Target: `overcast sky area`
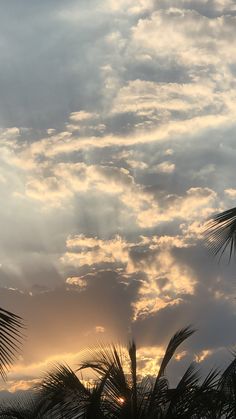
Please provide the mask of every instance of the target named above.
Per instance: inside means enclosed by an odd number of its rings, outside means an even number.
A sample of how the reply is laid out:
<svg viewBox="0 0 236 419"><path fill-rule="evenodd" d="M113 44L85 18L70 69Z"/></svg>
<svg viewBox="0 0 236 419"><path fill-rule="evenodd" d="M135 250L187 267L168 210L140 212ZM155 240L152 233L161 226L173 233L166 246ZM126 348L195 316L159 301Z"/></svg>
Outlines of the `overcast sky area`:
<svg viewBox="0 0 236 419"><path fill-rule="evenodd" d="M235 331L236 317L236 265L225 260L220 265L208 252L201 241L201 226L213 213L235 206L236 194L235 168L236 156L236 6L234 0L66 0L11 0L1 1L0 28L0 197L0 264L1 306L22 316L27 324L27 337L19 360L11 371L7 384L1 383L1 388L13 391L30 387L52 362L64 360L74 368L83 349L98 342L127 341L134 335L139 348L140 364L144 373L156 373L167 341L176 330L192 323L199 331L184 344L169 370L170 375L178 379L192 359L199 362L204 371L216 366L225 366L231 359L229 351L236 343Z"/></svg>

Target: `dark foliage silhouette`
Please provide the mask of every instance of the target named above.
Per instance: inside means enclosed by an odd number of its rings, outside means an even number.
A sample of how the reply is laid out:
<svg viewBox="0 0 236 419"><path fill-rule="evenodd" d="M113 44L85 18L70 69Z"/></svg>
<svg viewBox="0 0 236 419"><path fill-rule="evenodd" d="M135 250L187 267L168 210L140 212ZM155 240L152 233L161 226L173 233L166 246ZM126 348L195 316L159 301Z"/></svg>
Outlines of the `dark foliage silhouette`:
<svg viewBox="0 0 236 419"><path fill-rule="evenodd" d="M229 252L229 261L236 250L236 208L232 208L216 215L208 222L204 231L206 246L212 251L214 255L219 255L220 257L225 253L228 248Z"/></svg>
<svg viewBox="0 0 236 419"><path fill-rule="evenodd" d="M199 412L199 406L205 407L206 394L214 391L216 373L212 372L202 384L200 384L200 377L195 365L191 364L174 390L170 388L165 371L177 348L195 332L190 326L178 331L171 339L168 345L159 370L154 380L153 377L141 378L137 370L137 356L136 345L132 340L126 351L121 347L113 345L107 347L101 346L95 350L91 350L87 359L81 363L76 373L66 365L58 365L44 377L41 383L35 390L34 398L30 406L24 402L16 404L3 408L0 414L0 418L10 417L15 418L65 418L72 419L76 418L99 419L107 418L114 419L144 419L148 418L167 419L194 417L195 412ZM78 373L88 370L96 376L93 385L87 385L78 377Z"/></svg>
<svg viewBox="0 0 236 419"><path fill-rule="evenodd" d="M136 344L132 341L126 350L118 345L102 346L90 350L86 358L75 372L65 364L56 365L44 378L34 390L31 396L17 400L5 406L0 409L0 418L23 419L123 419L204 419L235 419L236 415L236 353L230 364L222 374L216 370L212 370L203 380L195 364L189 366L174 389L170 387L166 373L166 369L177 349L194 331L190 326L177 332L171 339L168 345L156 378L150 377L142 378L138 373ZM93 384L86 384L85 380L78 377L87 371L93 372L94 377Z"/></svg>
<svg viewBox="0 0 236 419"><path fill-rule="evenodd" d="M0 374L3 379L5 379L10 366L12 365L21 346L23 337L22 331L24 327L23 322L21 318L15 314L0 308Z"/></svg>

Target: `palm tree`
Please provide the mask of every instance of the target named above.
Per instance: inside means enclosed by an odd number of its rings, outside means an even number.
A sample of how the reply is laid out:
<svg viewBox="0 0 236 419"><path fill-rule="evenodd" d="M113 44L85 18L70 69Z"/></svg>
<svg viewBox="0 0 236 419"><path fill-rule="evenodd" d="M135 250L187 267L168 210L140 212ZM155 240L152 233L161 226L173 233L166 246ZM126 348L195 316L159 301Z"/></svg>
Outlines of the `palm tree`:
<svg viewBox="0 0 236 419"><path fill-rule="evenodd" d="M24 327L23 323L22 318L13 313L0 308L0 376L5 379L10 366L12 365L20 348L22 343L23 335L22 331Z"/></svg>
<svg viewBox="0 0 236 419"><path fill-rule="evenodd" d="M218 255L222 256L227 249L229 249L229 261L232 255L232 254L236 252L236 208L230 209L215 215L208 223L204 231L207 247L212 251L214 255Z"/></svg>
<svg viewBox="0 0 236 419"><path fill-rule="evenodd" d="M190 326L178 331L170 340L155 379L148 377L142 379L138 374L137 367L137 355L136 346L133 341L129 344L127 352L122 347L113 345L108 347L100 346L97 350L90 350L90 359L83 361L76 372L81 372L90 369L97 377L93 386L86 386L67 365L57 365L53 371L47 374L37 391L42 404L48 408L47 413L53 412L53 417L56 419L61 417L69 419L77 418L82 419L104 418L115 419L200 419L221 418L215 414L219 411L220 390L217 386L218 371L211 371L202 383L200 380L200 376L194 364L190 365L175 388L170 388L166 374L166 369L177 349L194 331Z"/></svg>
<svg viewBox="0 0 236 419"><path fill-rule="evenodd" d="M76 372L72 370L65 364L56 365L52 371L47 374L38 387L34 389L33 395L15 401L0 409L0 418L5 419L101 419L228 419L235 419L236 415L236 352L232 362L221 375L217 370L211 370L204 380L200 380L200 375L194 364L190 365L175 388L170 388L166 374L166 369L176 350L182 342L193 334L193 328L187 327L177 332L169 342L158 373L155 379L148 377L141 379L137 372L137 359L136 346L133 341L129 344L127 352L122 347L113 345L107 347L101 346L95 350L90 350L90 359L83 361ZM90 368L96 376L93 385L87 385L76 373L85 371Z"/></svg>
<svg viewBox="0 0 236 419"><path fill-rule="evenodd" d="M194 412L199 411L199 405L203 404L203 400L208 390L214 389L216 373L212 372L202 384L199 383L199 374L194 365L190 365L175 389L170 388L165 374L166 368L180 344L193 334L194 330L190 326L178 331L171 339L168 345L155 380L150 378L140 379L137 370L137 357L136 346L133 340L129 345L127 351L118 346L112 345L108 347L101 346L96 350L90 350L90 359L83 361L76 372L82 372L89 369L97 376L93 386L86 385L67 365L58 365L49 373L45 377L36 392L38 399L45 409L43 414L49 414L53 412L53 418L82 419L102 419L106 418L113 419L172 419L193 417Z"/></svg>

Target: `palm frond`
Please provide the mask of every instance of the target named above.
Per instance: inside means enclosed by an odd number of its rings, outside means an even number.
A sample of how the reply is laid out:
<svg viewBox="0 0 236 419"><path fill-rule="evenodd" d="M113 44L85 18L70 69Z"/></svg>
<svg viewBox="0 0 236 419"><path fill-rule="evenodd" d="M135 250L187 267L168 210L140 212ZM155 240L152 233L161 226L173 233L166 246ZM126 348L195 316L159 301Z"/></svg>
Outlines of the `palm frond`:
<svg viewBox="0 0 236 419"><path fill-rule="evenodd" d="M215 256L219 254L220 258L225 253L226 249L229 249L229 261L231 258L232 254L236 252L236 208L232 208L216 215L207 223L204 233L206 245L209 249Z"/></svg>
<svg viewBox="0 0 236 419"><path fill-rule="evenodd" d="M220 378L218 386L218 389L224 402L224 412L227 418L236 417L236 356L233 360L223 373Z"/></svg>
<svg viewBox="0 0 236 419"><path fill-rule="evenodd" d="M128 351L130 360L130 365L132 381L132 389L131 404L131 408L133 417L137 417L137 360L136 345L134 341L131 341L129 345Z"/></svg>
<svg viewBox="0 0 236 419"><path fill-rule="evenodd" d="M202 383L201 386L202 391L207 392L205 391L209 391L209 389L215 388L218 382L219 376L220 373L218 369L213 369L209 371L209 372Z"/></svg>
<svg viewBox="0 0 236 419"><path fill-rule="evenodd" d="M207 375L203 381L200 386L195 389L193 400L191 407L191 411L197 416L197 415L203 418L208 418L212 417L219 418L223 417L224 402L224 398L222 396L222 392L218 390L218 385L220 372L216 369L212 369Z"/></svg>
<svg viewBox="0 0 236 419"><path fill-rule="evenodd" d="M178 347L189 337L196 331L190 326L188 326L176 332L172 338L170 340L168 345L164 356L157 376L157 379L162 376L164 375L166 367L170 361Z"/></svg>
<svg viewBox="0 0 236 419"><path fill-rule="evenodd" d="M148 393L148 406L147 410L148 414L147 418L153 419L157 417L162 417L163 412L165 411L168 404L169 404L168 393L169 385L168 381L166 377L162 376L155 382L155 386L152 385L148 390L147 395Z"/></svg>
<svg viewBox="0 0 236 419"><path fill-rule="evenodd" d="M83 361L79 369L81 370L91 368L97 375L100 380L106 376L106 381L104 387L103 395L109 406L109 411L112 418L120 417L135 418L139 418L143 409L141 406L147 399L138 383L137 374L137 363L136 346L133 340L129 345L128 351L119 345L99 346L98 350L91 350L92 359Z"/></svg>
<svg viewBox="0 0 236 419"><path fill-rule="evenodd" d="M48 416L41 405L33 394L26 394L16 397L10 402L1 406L0 411L0 419L4 419L8 418L15 419L48 419L52 416Z"/></svg>
<svg viewBox="0 0 236 419"><path fill-rule="evenodd" d="M184 388L184 392L185 391L190 388L195 386L199 380L199 370L196 369L196 367L195 363L192 363L187 369L183 376L176 387L177 391L182 391Z"/></svg>
<svg viewBox="0 0 236 419"><path fill-rule="evenodd" d="M104 346L101 343L96 351L91 350L91 360L86 361L86 360L82 362L78 370L88 369L92 369L100 378L105 376L109 370L109 377L106 384L107 391L109 385L110 396L114 396L114 399L118 399L122 397L126 400L130 398L131 391L129 383L128 383L126 374L123 367L127 361L127 357L122 347L114 345Z"/></svg>
<svg viewBox="0 0 236 419"><path fill-rule="evenodd" d="M195 369L197 368L193 362L187 369L183 376L179 382L175 389L169 390L169 396L170 402L167 413L166 417L184 417L184 415L189 414L190 408L193 402L195 394L195 388L199 381L199 371Z"/></svg>
<svg viewBox="0 0 236 419"><path fill-rule="evenodd" d="M131 372L132 380L133 385L136 387L137 383L137 358L136 349L136 345L134 341L133 341L131 342L130 342L128 350L129 355Z"/></svg>
<svg viewBox="0 0 236 419"><path fill-rule="evenodd" d="M92 419L96 418L101 419L105 418L105 416L104 412L108 412L110 410L109 407L109 400L107 400L104 396L103 398L104 391L110 371L108 369L107 373L101 380L97 381L91 390L89 401L86 411L86 419Z"/></svg>
<svg viewBox="0 0 236 419"><path fill-rule="evenodd" d="M222 374L219 380L219 388L224 389L226 392L228 388L229 390L230 388L232 379L236 376L236 357L235 357Z"/></svg>
<svg viewBox="0 0 236 419"><path fill-rule="evenodd" d="M24 326L22 318L13 313L0 308L0 374L4 380L6 379L6 375L10 367L15 360L17 354L21 347L23 338L23 332Z"/></svg>
<svg viewBox="0 0 236 419"><path fill-rule="evenodd" d="M159 398L163 399L165 397L165 393L163 392L162 383L166 388L167 384L167 381L159 381L164 377L165 371L167 366L174 354L177 349L180 345L182 343L196 331L190 326L185 327L176 332L170 340L166 350L158 373L150 396L149 413L154 411L154 405L158 404L157 402Z"/></svg>
<svg viewBox="0 0 236 419"><path fill-rule="evenodd" d="M53 370L46 375L39 386L36 389L38 397L42 405L47 406L47 412L53 412L53 417L56 419L61 417L61 413L66 414L66 418L71 419L75 417L74 411L83 410L84 406L90 396L90 392L84 385L73 371L66 365L60 364L55 366Z"/></svg>

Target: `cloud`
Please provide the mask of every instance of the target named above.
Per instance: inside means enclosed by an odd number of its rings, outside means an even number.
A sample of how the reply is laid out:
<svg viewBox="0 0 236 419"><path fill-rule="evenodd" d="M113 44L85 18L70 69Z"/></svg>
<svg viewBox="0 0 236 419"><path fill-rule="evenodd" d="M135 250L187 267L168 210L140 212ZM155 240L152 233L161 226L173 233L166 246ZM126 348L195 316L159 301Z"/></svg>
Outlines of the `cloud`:
<svg viewBox="0 0 236 419"><path fill-rule="evenodd" d="M178 263L171 252L176 246L184 247L189 245L175 237L163 237L159 238L155 236L151 239L147 237L141 237L140 241L136 243L129 243L122 239L118 236L111 240L106 241L96 238L91 238L82 235L67 239L67 246L68 250L60 260L66 266L93 272L98 269L99 265L109 267L116 270L121 273L122 281L128 284L135 276L140 279L139 290L136 297L132 303L134 314L134 319L140 316L149 314L157 311L170 304L178 304L180 295L184 293L193 294L196 278L188 267L182 263ZM84 278L72 279L67 280L67 283L84 287Z"/></svg>
<svg viewBox="0 0 236 419"><path fill-rule="evenodd" d="M156 170L157 168L157 172L168 173L172 173L175 169L175 164L171 163L167 161L165 161L157 165Z"/></svg>
<svg viewBox="0 0 236 419"><path fill-rule="evenodd" d="M75 112L71 113L70 118L71 120L75 122L79 122L91 119L97 116L94 114L89 112L83 111L78 111L80 112Z"/></svg>
<svg viewBox="0 0 236 419"><path fill-rule="evenodd" d="M236 196L236 190L232 188L228 188L230 189L226 189L225 192L230 198L234 199Z"/></svg>
<svg viewBox="0 0 236 419"><path fill-rule="evenodd" d="M117 13L117 12L121 11L124 13L134 14L138 14L146 11L153 7L153 1L151 0L139 0L135 2L131 0L126 1L122 0L118 3L114 0L108 0L107 5L112 11Z"/></svg>
<svg viewBox="0 0 236 419"><path fill-rule="evenodd" d="M128 260L128 251L129 245L121 237L117 236L113 239L106 241L100 240L95 237L91 238L86 237L83 235L79 235L81 236L76 236L67 240L67 245L68 251L62 258L62 263L71 265L75 266L88 265L92 265L102 263L113 263L118 262L122 264L127 264Z"/></svg>

